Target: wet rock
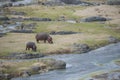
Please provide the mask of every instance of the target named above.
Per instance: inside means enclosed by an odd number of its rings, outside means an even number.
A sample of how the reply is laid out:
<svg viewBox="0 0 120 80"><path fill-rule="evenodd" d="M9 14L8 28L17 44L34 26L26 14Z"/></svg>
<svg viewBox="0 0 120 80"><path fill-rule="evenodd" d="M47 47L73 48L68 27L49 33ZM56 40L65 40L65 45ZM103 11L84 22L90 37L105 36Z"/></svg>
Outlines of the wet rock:
<svg viewBox="0 0 120 80"><path fill-rule="evenodd" d="M95 16L91 16L93 17L84 18L79 21L83 22L87 22L100 21L106 21L107 19L103 17Z"/></svg>
<svg viewBox="0 0 120 80"><path fill-rule="evenodd" d="M41 68L40 66L32 66L31 68L32 72L37 72L42 69Z"/></svg>
<svg viewBox="0 0 120 80"><path fill-rule="evenodd" d="M0 32L0 37L2 37L6 35L7 33L2 32L4 33Z"/></svg>
<svg viewBox="0 0 120 80"><path fill-rule="evenodd" d="M20 73L22 77L27 77L31 76L31 73L28 71L24 71Z"/></svg>
<svg viewBox="0 0 120 80"><path fill-rule="evenodd" d="M5 78L4 74L0 73L0 79L4 79Z"/></svg>
<svg viewBox="0 0 120 80"><path fill-rule="evenodd" d="M109 36L108 38L108 42L111 43L117 43L119 40L113 36Z"/></svg>
<svg viewBox="0 0 120 80"><path fill-rule="evenodd" d="M41 61L42 63L46 64L47 67L49 67L49 70L61 69L65 69L66 67L66 63L64 61L52 59L45 59Z"/></svg>
<svg viewBox="0 0 120 80"><path fill-rule="evenodd" d="M73 47L75 51L76 52L85 53L91 50L89 46L86 44L77 44L75 43L74 42Z"/></svg>
<svg viewBox="0 0 120 80"><path fill-rule="evenodd" d="M5 16L0 16L0 21L5 21L9 20L9 18Z"/></svg>
<svg viewBox="0 0 120 80"><path fill-rule="evenodd" d="M98 75L93 76L93 80L120 80L120 72L111 72L109 73L105 73Z"/></svg>
<svg viewBox="0 0 120 80"><path fill-rule="evenodd" d="M7 1L9 2L4 2L1 4L0 5L1 8L10 7L12 7L13 6L11 2Z"/></svg>
<svg viewBox="0 0 120 80"><path fill-rule="evenodd" d="M54 67L54 69L65 69L66 65L66 63L62 61L58 60L60 61L55 62Z"/></svg>
<svg viewBox="0 0 120 80"><path fill-rule="evenodd" d="M9 80L13 77L9 74L4 74L0 73L0 79L3 80Z"/></svg>

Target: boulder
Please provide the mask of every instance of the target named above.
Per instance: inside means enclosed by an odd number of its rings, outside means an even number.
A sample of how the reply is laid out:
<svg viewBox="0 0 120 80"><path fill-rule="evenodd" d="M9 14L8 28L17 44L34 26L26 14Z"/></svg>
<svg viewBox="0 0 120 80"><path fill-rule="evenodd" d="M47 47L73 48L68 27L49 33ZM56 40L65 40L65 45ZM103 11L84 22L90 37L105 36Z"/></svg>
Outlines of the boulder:
<svg viewBox="0 0 120 80"><path fill-rule="evenodd" d="M0 7L4 8L5 7L11 7L12 5L12 3L10 2L2 2L4 3L0 4Z"/></svg>
<svg viewBox="0 0 120 80"><path fill-rule="evenodd" d="M6 21L10 19L6 16L0 16L0 21Z"/></svg>
<svg viewBox="0 0 120 80"><path fill-rule="evenodd" d="M15 59L27 59L40 58L45 56L45 55L38 53L33 53L35 54L31 53L26 54L28 53L19 53L15 52L17 53L12 53L4 58Z"/></svg>
<svg viewBox="0 0 120 80"><path fill-rule="evenodd" d="M64 69L66 67L66 63L60 60L56 61L53 65L54 69Z"/></svg>
<svg viewBox="0 0 120 80"><path fill-rule="evenodd" d="M9 74L4 74L0 73L0 79L3 80L9 80L13 77Z"/></svg>
<svg viewBox="0 0 120 80"><path fill-rule="evenodd" d="M107 4L110 5L120 5L120 0L107 0Z"/></svg>
<svg viewBox="0 0 120 80"><path fill-rule="evenodd" d="M100 21L107 21L107 19L103 17L95 16L90 17L84 18L79 21L83 22L87 22Z"/></svg>
<svg viewBox="0 0 120 80"><path fill-rule="evenodd" d="M73 46L75 52L81 53L85 53L91 50L89 46L86 44L78 44L74 43Z"/></svg>
<svg viewBox="0 0 120 80"><path fill-rule="evenodd" d="M50 33L50 34L55 35L62 35L73 34L77 34L79 32L67 31L61 31L57 32L53 31L51 32Z"/></svg>
<svg viewBox="0 0 120 80"><path fill-rule="evenodd" d="M8 33L0 32L0 37L2 37Z"/></svg>
<svg viewBox="0 0 120 80"><path fill-rule="evenodd" d="M113 36L109 36L108 38L108 42L111 43L117 43L119 40Z"/></svg>
<svg viewBox="0 0 120 80"><path fill-rule="evenodd" d="M23 71L19 74L23 77L27 77L31 76L31 73L28 71Z"/></svg>
<svg viewBox="0 0 120 80"><path fill-rule="evenodd" d="M20 33L35 33L31 30L13 30L9 32Z"/></svg>
<svg viewBox="0 0 120 80"><path fill-rule="evenodd" d="M24 18L20 17L11 17L10 19L11 21L15 21L19 22L24 21Z"/></svg>
<svg viewBox="0 0 120 80"><path fill-rule="evenodd" d="M64 61L52 59L43 59L41 62L45 64L46 64L47 68L48 66L50 71L52 68L52 70L59 69L65 69L66 67L66 63Z"/></svg>
<svg viewBox="0 0 120 80"><path fill-rule="evenodd" d="M36 21L51 21L51 19L49 18L30 18L27 20Z"/></svg>

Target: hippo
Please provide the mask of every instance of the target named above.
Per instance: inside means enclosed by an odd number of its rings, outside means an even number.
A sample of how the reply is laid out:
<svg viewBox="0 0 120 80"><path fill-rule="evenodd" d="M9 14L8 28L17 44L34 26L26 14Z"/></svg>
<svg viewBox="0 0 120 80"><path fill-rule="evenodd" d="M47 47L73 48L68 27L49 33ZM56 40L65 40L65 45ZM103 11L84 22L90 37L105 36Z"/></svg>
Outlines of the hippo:
<svg viewBox="0 0 120 80"><path fill-rule="evenodd" d="M36 47L37 48L34 42L28 42L26 45L26 50L30 50L31 47L32 51L36 51Z"/></svg>
<svg viewBox="0 0 120 80"><path fill-rule="evenodd" d="M49 42L47 43L53 44L52 38L49 34L45 33L38 33L38 35L37 33L35 37L38 44L39 42L39 40L44 41L45 44L47 40Z"/></svg>

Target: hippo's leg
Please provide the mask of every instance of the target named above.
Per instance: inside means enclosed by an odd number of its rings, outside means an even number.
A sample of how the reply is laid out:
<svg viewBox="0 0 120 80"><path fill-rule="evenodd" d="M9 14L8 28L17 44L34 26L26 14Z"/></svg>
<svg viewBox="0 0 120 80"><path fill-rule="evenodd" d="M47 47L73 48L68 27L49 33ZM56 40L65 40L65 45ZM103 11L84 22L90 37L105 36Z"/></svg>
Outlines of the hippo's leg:
<svg viewBox="0 0 120 80"><path fill-rule="evenodd" d="M39 42L38 38L37 40L36 40L38 44Z"/></svg>
<svg viewBox="0 0 120 80"><path fill-rule="evenodd" d="M27 49L30 50L30 48Z"/></svg>
<svg viewBox="0 0 120 80"><path fill-rule="evenodd" d="M46 40L44 40L44 43L46 43Z"/></svg>
<svg viewBox="0 0 120 80"><path fill-rule="evenodd" d="M28 49L26 46L26 51Z"/></svg>

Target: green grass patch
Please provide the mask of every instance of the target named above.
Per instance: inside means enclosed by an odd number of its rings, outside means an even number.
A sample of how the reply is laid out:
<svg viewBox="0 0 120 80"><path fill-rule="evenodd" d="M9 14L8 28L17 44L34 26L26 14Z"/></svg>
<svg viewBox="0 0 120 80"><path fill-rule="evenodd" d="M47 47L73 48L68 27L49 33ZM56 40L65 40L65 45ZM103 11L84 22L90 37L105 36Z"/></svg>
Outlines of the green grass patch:
<svg viewBox="0 0 120 80"><path fill-rule="evenodd" d="M58 19L60 16L65 16L65 18L69 19L70 18L74 19L75 18L80 18L78 16L74 15L74 13L76 10L80 10L85 8L86 7L76 6L52 6L46 7L48 6L43 6L39 5L41 6L35 5L31 6L27 6L19 7L14 7L10 8L11 12L13 9L14 11L23 12L27 13L28 14L24 16L29 17L39 17L44 18L44 17L53 19L54 20Z"/></svg>

